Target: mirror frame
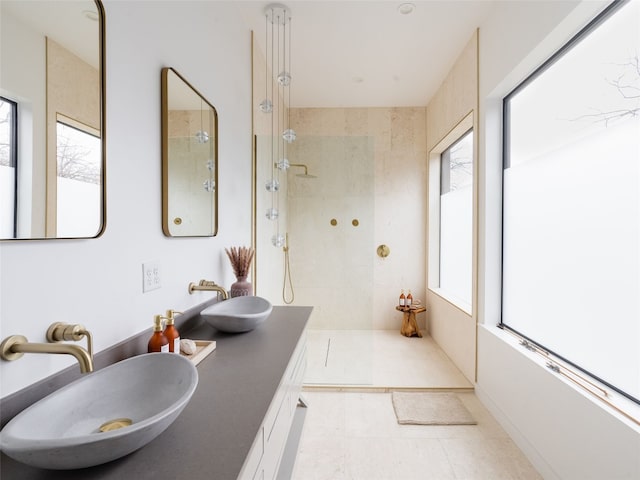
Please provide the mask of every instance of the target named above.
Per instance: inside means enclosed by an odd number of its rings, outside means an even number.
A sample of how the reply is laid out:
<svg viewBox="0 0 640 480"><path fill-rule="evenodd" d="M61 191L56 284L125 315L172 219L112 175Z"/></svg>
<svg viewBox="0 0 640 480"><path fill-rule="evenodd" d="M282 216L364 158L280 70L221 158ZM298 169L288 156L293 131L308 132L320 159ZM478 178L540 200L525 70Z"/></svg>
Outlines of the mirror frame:
<svg viewBox="0 0 640 480"><path fill-rule="evenodd" d="M219 189L218 178L218 117L216 108L196 89L181 75L173 67L164 67L161 71L161 107L162 127L161 131L162 143L162 228L165 236L175 238L204 237L212 237L217 235L218 231L218 193ZM211 231L205 234L198 234L178 235L172 234L170 229L169 206L169 105L168 76L170 72L174 74L202 100L213 111L214 131L213 136L214 174L215 188L212 193L213 209L213 215Z"/></svg>
<svg viewBox="0 0 640 480"><path fill-rule="evenodd" d="M75 237L45 236L37 237L0 238L1 242L8 241L57 240L79 240L94 239L102 236L106 229L107 221L107 209L106 205L107 201L106 189L107 183L106 160L106 68L105 38L106 24L104 7L101 0L93 0L96 6L98 17L98 31L99 77L100 94L99 97L99 118L101 166L101 192L100 196L101 200L100 212L102 220L100 228L95 235L86 237L82 236ZM43 215L48 216L50 208L47 201ZM44 197L48 196L47 192Z"/></svg>

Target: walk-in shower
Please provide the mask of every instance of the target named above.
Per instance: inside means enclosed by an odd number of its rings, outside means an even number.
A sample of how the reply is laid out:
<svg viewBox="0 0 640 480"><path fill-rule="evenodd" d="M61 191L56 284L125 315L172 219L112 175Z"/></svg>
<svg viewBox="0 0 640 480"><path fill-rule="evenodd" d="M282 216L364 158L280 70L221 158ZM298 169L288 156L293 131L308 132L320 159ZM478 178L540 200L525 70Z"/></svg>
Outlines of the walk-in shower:
<svg viewBox="0 0 640 480"><path fill-rule="evenodd" d="M275 165L281 170L280 185L280 222L288 234L285 248L274 248L269 242L269 223L258 216L256 242L260 248L257 255L258 293L276 303L314 306L314 311L309 324L309 364L305 384L370 385L372 381L371 338L373 311L373 275L375 257L374 234L374 141L368 136L325 136L299 135L288 148L288 160ZM256 138L257 203L256 212L262 212L268 206L269 196L259 191L262 184L268 180L272 165L267 154L261 158L260 152L269 152L270 136Z"/></svg>

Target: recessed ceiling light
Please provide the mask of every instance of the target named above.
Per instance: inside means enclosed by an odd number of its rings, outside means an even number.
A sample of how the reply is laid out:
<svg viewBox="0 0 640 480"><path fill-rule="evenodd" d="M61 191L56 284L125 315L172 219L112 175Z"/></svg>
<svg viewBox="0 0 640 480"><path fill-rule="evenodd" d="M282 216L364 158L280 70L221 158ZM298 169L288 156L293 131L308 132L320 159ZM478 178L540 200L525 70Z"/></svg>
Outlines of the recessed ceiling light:
<svg viewBox="0 0 640 480"><path fill-rule="evenodd" d="M408 15L414 12L415 8L415 4L411 3L403 3L398 6L398 12L403 15Z"/></svg>

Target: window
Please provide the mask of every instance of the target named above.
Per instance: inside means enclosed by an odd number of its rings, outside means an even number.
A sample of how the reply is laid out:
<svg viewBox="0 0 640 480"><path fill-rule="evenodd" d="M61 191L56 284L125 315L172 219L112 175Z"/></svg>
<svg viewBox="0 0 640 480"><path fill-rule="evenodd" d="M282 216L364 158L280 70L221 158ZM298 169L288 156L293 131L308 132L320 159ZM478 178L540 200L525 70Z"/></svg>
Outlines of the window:
<svg viewBox="0 0 640 480"><path fill-rule="evenodd" d="M16 213L17 157L17 104L14 102L3 97L0 97L0 203L3 207L0 210L0 238L11 238L15 237L16 231Z"/></svg>
<svg viewBox="0 0 640 480"><path fill-rule="evenodd" d="M64 117L65 123L60 120L62 116L60 114L57 126L57 214L56 219L57 227L56 231L58 237L73 237L86 236L88 232L99 232L102 224L101 211L101 142L97 132L89 132L90 127L78 124L70 119Z"/></svg>
<svg viewBox="0 0 640 480"><path fill-rule="evenodd" d="M504 99L503 244L502 324L634 401L640 403L640 205L640 95L639 34L640 2L615 2L548 61Z"/></svg>
<svg viewBox="0 0 640 480"><path fill-rule="evenodd" d="M473 242L473 133L471 129L474 115L470 114L431 152L429 164L429 264L428 281L430 289L468 313L472 314Z"/></svg>
<svg viewBox="0 0 640 480"><path fill-rule="evenodd" d="M442 153L441 158L440 221L440 273L439 286L442 291L466 305L471 305L472 281L472 211L473 199L472 195L473 179L473 132L469 131L459 140Z"/></svg>

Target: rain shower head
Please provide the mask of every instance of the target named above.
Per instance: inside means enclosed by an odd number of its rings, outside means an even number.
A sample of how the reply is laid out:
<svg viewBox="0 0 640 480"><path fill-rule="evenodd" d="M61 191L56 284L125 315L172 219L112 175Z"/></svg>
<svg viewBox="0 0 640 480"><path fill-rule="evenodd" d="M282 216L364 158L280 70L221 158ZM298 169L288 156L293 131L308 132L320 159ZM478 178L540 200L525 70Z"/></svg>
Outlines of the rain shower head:
<svg viewBox="0 0 640 480"><path fill-rule="evenodd" d="M290 167L295 167L302 168L304 169L304 173L298 174L296 174L297 177L306 178L317 178L317 176L309 174L307 166L304 164L290 164Z"/></svg>

